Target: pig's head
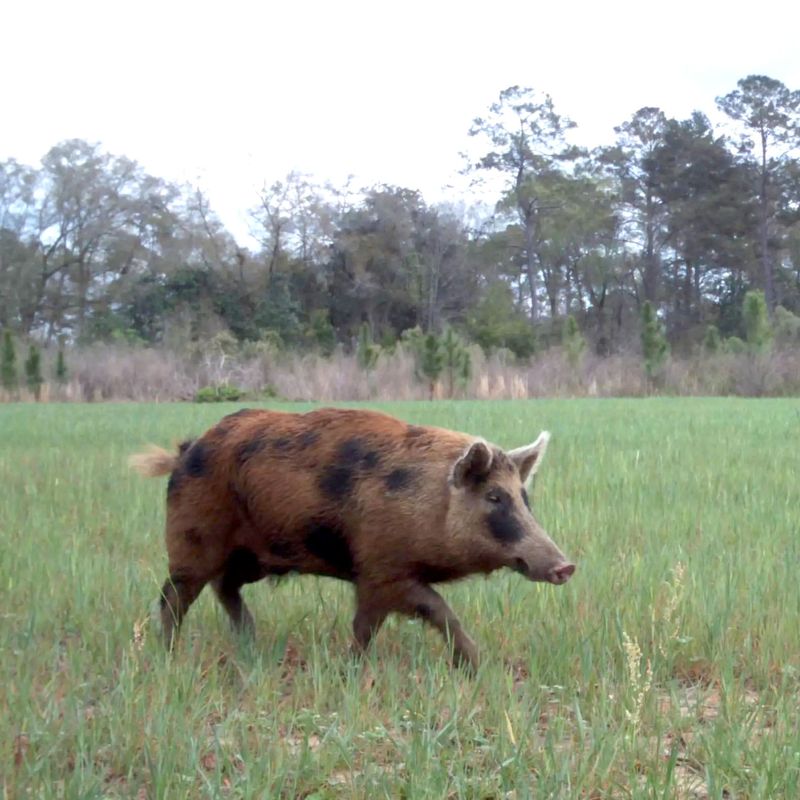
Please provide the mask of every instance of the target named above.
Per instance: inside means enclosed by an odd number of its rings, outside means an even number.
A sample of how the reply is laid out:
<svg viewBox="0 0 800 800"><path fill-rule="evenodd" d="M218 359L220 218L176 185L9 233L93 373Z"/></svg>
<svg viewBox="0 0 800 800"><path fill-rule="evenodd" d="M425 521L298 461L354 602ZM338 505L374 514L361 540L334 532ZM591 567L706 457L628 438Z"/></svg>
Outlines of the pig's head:
<svg viewBox="0 0 800 800"><path fill-rule="evenodd" d="M462 555L483 572L506 566L514 569L533 581L547 581L554 584L564 584L575 571L575 565L564 556L533 516L526 488L539 468L549 440L549 433L543 431L532 444L505 452L481 440L473 441L452 466L449 483L450 499L448 514L448 528L458 540Z"/></svg>

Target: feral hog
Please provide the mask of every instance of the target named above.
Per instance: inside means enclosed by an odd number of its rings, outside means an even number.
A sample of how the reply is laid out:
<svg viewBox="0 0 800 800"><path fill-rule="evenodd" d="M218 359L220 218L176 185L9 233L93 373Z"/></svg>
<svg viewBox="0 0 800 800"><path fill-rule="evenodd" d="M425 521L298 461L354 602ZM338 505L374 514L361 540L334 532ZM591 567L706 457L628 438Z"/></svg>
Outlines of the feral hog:
<svg viewBox="0 0 800 800"><path fill-rule="evenodd" d="M208 582L237 629L253 629L253 619L239 592L243 584L292 571L345 579L355 585L356 609L353 626L357 649L364 650L390 611L424 619L451 640L457 662L476 665L476 648L451 609L431 585L509 566L532 580L564 584L576 570L532 517L525 485L540 466L550 434L542 433L532 444L507 452L476 437L439 428L413 426L384 414L366 410L322 409L302 414L244 409L226 417L197 440L184 443L174 455L158 448L130 459L133 466L148 477L170 473L167 491L166 543L170 575L162 590L161 609L164 634L169 645L190 605Z"/></svg>

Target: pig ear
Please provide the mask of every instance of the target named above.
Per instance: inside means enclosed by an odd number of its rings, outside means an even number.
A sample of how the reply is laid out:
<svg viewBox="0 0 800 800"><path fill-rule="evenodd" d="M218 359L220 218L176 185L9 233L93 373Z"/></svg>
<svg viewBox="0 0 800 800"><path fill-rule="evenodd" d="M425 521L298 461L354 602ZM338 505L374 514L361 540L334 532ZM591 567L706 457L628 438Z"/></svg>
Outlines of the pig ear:
<svg viewBox="0 0 800 800"><path fill-rule="evenodd" d="M544 430L532 444L509 451L508 455L516 466L524 484L537 472L546 450L550 437L550 433Z"/></svg>
<svg viewBox="0 0 800 800"><path fill-rule="evenodd" d="M472 443L462 456L454 463L451 473L451 482L456 488L460 488L471 481L479 481L487 476L490 471L493 457L490 447L484 442L479 440Z"/></svg>

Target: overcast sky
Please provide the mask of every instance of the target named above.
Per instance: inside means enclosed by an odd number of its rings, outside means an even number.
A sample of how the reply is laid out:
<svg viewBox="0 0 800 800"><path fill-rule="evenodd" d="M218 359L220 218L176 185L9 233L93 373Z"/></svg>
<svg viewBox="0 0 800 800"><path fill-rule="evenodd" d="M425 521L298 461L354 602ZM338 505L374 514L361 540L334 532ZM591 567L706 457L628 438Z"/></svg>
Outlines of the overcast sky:
<svg viewBox="0 0 800 800"><path fill-rule="evenodd" d="M241 237L247 228L245 210L254 203L257 189L295 169L341 184L350 173L362 184L382 182L420 189L430 202L445 199L459 169L470 123L509 85L531 86L552 96L558 110L578 123L574 141L591 146L613 141L613 129L644 105L660 106L669 116L684 117L696 108L713 116L715 97L735 89L737 79L756 72L781 80L791 89L800 89L800 2L766 0L755 3L687 1L521 2L358 2L351 0L304 2L110 2L11 0L4 4L0 42L0 160L11 156L34 165L54 143L73 136L101 142L109 152L133 157L157 176L200 184L227 224Z"/></svg>

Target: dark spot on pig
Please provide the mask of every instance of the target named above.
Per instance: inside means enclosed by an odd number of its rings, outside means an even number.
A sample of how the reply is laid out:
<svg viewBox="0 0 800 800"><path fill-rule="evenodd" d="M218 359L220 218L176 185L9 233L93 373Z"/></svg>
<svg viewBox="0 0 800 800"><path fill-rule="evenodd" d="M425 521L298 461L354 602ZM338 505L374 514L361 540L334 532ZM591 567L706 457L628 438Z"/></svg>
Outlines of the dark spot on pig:
<svg viewBox="0 0 800 800"><path fill-rule="evenodd" d="M272 442L274 449L280 452L284 453L290 450L292 445L291 440L287 437L279 437Z"/></svg>
<svg viewBox="0 0 800 800"><path fill-rule="evenodd" d="M326 467L318 482L319 489L331 499L342 500L351 494L358 476L358 472L364 470L368 471L374 469L378 464L381 456L375 451L366 449L365 443L360 439L354 438L346 441L338 447L335 456L336 462Z"/></svg>
<svg viewBox="0 0 800 800"><path fill-rule="evenodd" d="M178 445L179 456L183 456L184 453L191 447L195 440L191 439L187 439L182 442Z"/></svg>
<svg viewBox="0 0 800 800"><path fill-rule="evenodd" d="M182 471L180 467L177 467L171 474L167 486L167 498L169 499L173 498L180 488L182 481Z"/></svg>
<svg viewBox="0 0 800 800"><path fill-rule="evenodd" d="M399 491L408 487L412 483L413 473L408 468L396 468L385 477L384 481L387 491Z"/></svg>
<svg viewBox="0 0 800 800"><path fill-rule="evenodd" d="M319 440L320 436L319 432L312 430L306 430L297 437L297 447L301 450L309 448Z"/></svg>
<svg viewBox="0 0 800 800"><path fill-rule="evenodd" d="M269 542L268 549L271 554L279 558L289 560L295 557L296 553L295 548L291 542L280 540Z"/></svg>
<svg viewBox="0 0 800 800"><path fill-rule="evenodd" d="M202 544L202 537L200 533L197 528L190 528L185 531L184 535L187 542L194 546L198 546Z"/></svg>
<svg viewBox="0 0 800 800"><path fill-rule="evenodd" d="M241 417L253 415L258 413L257 409L245 408L241 409L225 416L222 421L232 420Z"/></svg>
<svg viewBox="0 0 800 800"><path fill-rule="evenodd" d="M490 494L499 498L499 502L494 503L494 507L488 516L488 525L493 537L503 543L512 543L520 540L525 535L525 530L514 511L510 496L504 489L493 489Z"/></svg>
<svg viewBox="0 0 800 800"><path fill-rule="evenodd" d="M355 577L353 560L351 550L340 525L326 521L312 520L308 525L305 543L306 547L311 554L322 560L332 568L339 577L350 579Z"/></svg>
<svg viewBox="0 0 800 800"><path fill-rule="evenodd" d="M528 494L525 488L523 487L521 491L521 494L523 502L526 507L526 508L530 509L530 503Z"/></svg>
<svg viewBox="0 0 800 800"><path fill-rule="evenodd" d="M355 468L370 471L376 468L381 460L380 454L375 450L368 450L366 442L362 439L353 438L342 443L336 453L339 462L350 465Z"/></svg>
<svg viewBox="0 0 800 800"><path fill-rule="evenodd" d="M362 439L356 438L352 438L342 443L336 453L337 460L342 464L361 469L370 470L374 469L378 464L380 459L379 455L376 451L367 449L366 443Z"/></svg>
<svg viewBox="0 0 800 800"><path fill-rule="evenodd" d="M345 441L337 448L336 455L337 459L346 463L354 465L360 460L363 455L364 450L364 446L361 440L357 438L353 438Z"/></svg>
<svg viewBox="0 0 800 800"><path fill-rule="evenodd" d="M421 582L425 584L446 582L459 579L465 576L464 572L453 567L436 566L422 563L416 563L412 568L414 576Z"/></svg>
<svg viewBox="0 0 800 800"><path fill-rule="evenodd" d="M429 619L432 614L432 610L429 605L422 603L415 606L415 614L423 619Z"/></svg>
<svg viewBox="0 0 800 800"><path fill-rule="evenodd" d="M187 452L184 461L184 467L187 475L194 478L204 477L208 469L211 452L209 447L205 444L201 442L196 442Z"/></svg>
<svg viewBox="0 0 800 800"><path fill-rule="evenodd" d="M267 568L267 575L273 576L280 577L285 575L294 569L293 567L285 565L272 565Z"/></svg>
<svg viewBox="0 0 800 800"><path fill-rule="evenodd" d="M375 469L380 462L380 455L375 451L367 451L363 456L361 460L361 467L366 471L371 471Z"/></svg>
<svg viewBox="0 0 800 800"><path fill-rule="evenodd" d="M406 434L407 438L412 439L418 438L424 435L426 431L423 427L412 425L407 426Z"/></svg>
<svg viewBox="0 0 800 800"><path fill-rule="evenodd" d="M319 479L318 484L320 489L328 498L336 500L342 500L348 497L352 491L354 482L354 477L353 470L349 467L336 464L326 467Z"/></svg>
<svg viewBox="0 0 800 800"><path fill-rule="evenodd" d="M235 591L244 584L256 582L265 576L266 570L252 550L240 547L232 550L226 561L224 569L221 588L224 593Z"/></svg>
<svg viewBox="0 0 800 800"><path fill-rule="evenodd" d="M266 442L263 437L258 437L237 445L236 455L239 465L243 465L251 458L256 455L264 449Z"/></svg>

